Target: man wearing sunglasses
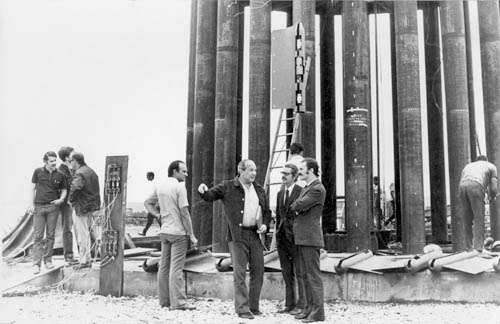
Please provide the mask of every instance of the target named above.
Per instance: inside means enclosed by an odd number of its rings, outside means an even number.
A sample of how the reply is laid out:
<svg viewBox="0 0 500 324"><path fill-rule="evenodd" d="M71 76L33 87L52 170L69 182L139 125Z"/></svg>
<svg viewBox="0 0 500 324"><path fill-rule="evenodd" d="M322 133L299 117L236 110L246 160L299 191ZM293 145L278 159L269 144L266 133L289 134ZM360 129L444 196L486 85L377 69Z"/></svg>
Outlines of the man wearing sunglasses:
<svg viewBox="0 0 500 324"><path fill-rule="evenodd" d="M297 247L294 240L293 225L295 213L290 208L291 204L299 197L302 187L296 184L298 173L298 169L296 165L291 163L287 163L281 172L282 176L283 186L277 195L276 214L276 237L277 247L282 273L286 288L285 293L285 308L278 311L278 313L289 313L293 315L297 315L302 312L305 307L305 288L303 278L303 273L299 267L297 255ZM297 279L298 289L298 299L296 299L295 288L295 278Z"/></svg>

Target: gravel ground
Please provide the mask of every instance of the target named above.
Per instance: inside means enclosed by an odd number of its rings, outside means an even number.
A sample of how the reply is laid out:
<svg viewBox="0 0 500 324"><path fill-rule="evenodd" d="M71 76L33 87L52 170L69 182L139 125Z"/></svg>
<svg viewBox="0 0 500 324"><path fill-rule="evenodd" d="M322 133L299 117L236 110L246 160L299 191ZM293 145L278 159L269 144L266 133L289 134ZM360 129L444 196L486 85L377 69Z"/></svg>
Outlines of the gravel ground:
<svg viewBox="0 0 500 324"><path fill-rule="evenodd" d="M103 323L107 324L116 323L124 324L129 323L215 323L219 324L228 323L301 323L288 315L276 314L277 307L282 307L281 302L265 300L261 302L261 310L264 314L253 320L243 321L234 315L232 301L222 301L215 299L193 299L192 303L198 308L194 311L170 311L159 307L156 298L149 297L119 298L106 297L90 294L84 294L53 291L26 296L0 298L0 323ZM482 323L500 323L500 305L490 304L433 303L413 304L379 304L338 302L326 304L326 323Z"/></svg>

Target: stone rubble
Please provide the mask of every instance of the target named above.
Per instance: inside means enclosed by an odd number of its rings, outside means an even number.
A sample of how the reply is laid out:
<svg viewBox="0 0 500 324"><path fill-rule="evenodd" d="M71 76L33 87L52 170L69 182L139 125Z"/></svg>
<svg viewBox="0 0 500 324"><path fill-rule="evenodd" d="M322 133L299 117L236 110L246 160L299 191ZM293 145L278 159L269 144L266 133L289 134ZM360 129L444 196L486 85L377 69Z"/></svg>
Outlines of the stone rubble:
<svg viewBox="0 0 500 324"><path fill-rule="evenodd" d="M17 296L0 298L0 323L45 323L49 324L64 323L102 323L106 324L165 323L214 323L218 324L233 323L302 323L289 315L276 313L277 309L283 307L283 302L263 300L261 304L262 316L258 316L253 320L242 320L234 314L233 302L207 298L190 299L191 303L198 308L194 311L170 311L159 306L156 298L143 296L118 298L101 296L91 293L82 294L53 290L53 291ZM500 305L494 304L466 303L415 303L409 304L381 303L329 302L326 306L326 323L367 323L371 324L378 323L500 323Z"/></svg>

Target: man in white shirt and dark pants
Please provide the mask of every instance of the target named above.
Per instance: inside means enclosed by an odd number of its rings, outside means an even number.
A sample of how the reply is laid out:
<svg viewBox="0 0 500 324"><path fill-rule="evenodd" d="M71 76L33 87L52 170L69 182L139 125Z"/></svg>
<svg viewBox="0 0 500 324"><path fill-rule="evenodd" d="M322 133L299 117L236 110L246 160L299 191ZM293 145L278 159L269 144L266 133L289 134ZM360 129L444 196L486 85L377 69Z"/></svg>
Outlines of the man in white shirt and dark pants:
<svg viewBox="0 0 500 324"><path fill-rule="evenodd" d="M185 287L183 273L187 250L190 242L194 245L197 245L197 240L193 233L191 220L188 205L187 192L183 183L188 174L186 166L184 162L178 160L171 163L168 169L168 178L157 183L152 194L145 202L145 206L148 212L162 219L162 225L160 230L161 248L161 256L158 273L158 284L159 302L162 307L169 307L173 310L191 310L195 308L188 305L185 301ZM160 209L159 214L155 207L158 202Z"/></svg>

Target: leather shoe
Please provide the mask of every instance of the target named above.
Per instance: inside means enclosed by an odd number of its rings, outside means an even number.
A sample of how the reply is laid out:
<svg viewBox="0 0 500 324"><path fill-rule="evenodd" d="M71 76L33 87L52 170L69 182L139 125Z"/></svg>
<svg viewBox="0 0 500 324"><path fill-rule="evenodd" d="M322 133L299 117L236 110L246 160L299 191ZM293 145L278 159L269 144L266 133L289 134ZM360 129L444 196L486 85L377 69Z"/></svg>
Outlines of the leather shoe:
<svg viewBox="0 0 500 324"><path fill-rule="evenodd" d="M295 318L298 319L303 319L307 318L309 314L305 313L302 313L295 315Z"/></svg>
<svg viewBox="0 0 500 324"><path fill-rule="evenodd" d="M303 312L303 309L301 308L295 308L289 312L291 316L292 315L297 315Z"/></svg>
<svg viewBox="0 0 500 324"><path fill-rule="evenodd" d="M284 313L291 313L291 311L295 308L289 307L284 307L286 308L277 311L277 313L283 314Z"/></svg>
<svg viewBox="0 0 500 324"><path fill-rule="evenodd" d="M45 268L49 270L54 268L54 264L53 266L52 262L48 261L49 262L45 262Z"/></svg>
<svg viewBox="0 0 500 324"><path fill-rule="evenodd" d="M182 306L178 306L174 308L171 307L170 310L180 310L184 311L189 310L195 310L196 308L197 307L186 305L180 305Z"/></svg>
<svg viewBox="0 0 500 324"><path fill-rule="evenodd" d="M251 312L247 312L243 313L239 313L238 315L240 318L253 319L254 319L254 317Z"/></svg>
<svg viewBox="0 0 500 324"><path fill-rule="evenodd" d="M250 310L250 312L254 315L258 316L259 315L263 315L261 314L263 313L258 310Z"/></svg>
<svg viewBox="0 0 500 324"><path fill-rule="evenodd" d="M306 318L301 320L303 321L301 322L306 323L311 323L319 321L323 321L325 320L324 318L320 319L310 318Z"/></svg>

